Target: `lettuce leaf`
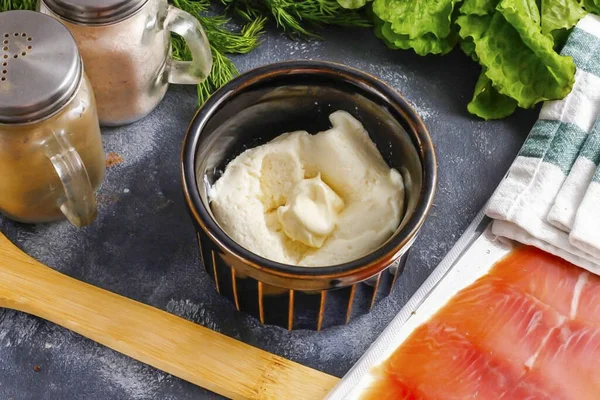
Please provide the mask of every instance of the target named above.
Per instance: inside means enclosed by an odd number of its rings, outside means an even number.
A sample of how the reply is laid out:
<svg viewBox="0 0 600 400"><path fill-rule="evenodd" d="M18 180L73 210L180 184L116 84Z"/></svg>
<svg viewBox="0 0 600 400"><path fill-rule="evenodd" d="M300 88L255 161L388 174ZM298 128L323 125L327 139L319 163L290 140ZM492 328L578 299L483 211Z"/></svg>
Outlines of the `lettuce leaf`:
<svg viewBox="0 0 600 400"><path fill-rule="evenodd" d="M390 47L396 49L412 49L418 54L446 54L454 48L458 41L462 50L474 60L482 65L482 72L477 82L474 95L468 106L470 112L484 119L501 118L511 114L518 107L529 108L542 101L564 98L571 90L574 82L575 66L572 58L559 55L555 50L563 42L569 31L586 13L583 7L600 11L600 0L373 0L372 9L376 19L375 34ZM363 0L338 0L343 1L367 1Z"/></svg>
<svg viewBox="0 0 600 400"><path fill-rule="evenodd" d="M554 47L557 52L560 52L566 43L570 34L572 30L573 29L558 29L560 30L555 30L551 32L551 36L553 37L554 43Z"/></svg>
<svg viewBox="0 0 600 400"><path fill-rule="evenodd" d="M401 35L406 35L411 39L416 39L427 34L433 34L436 38L441 39L447 37L451 31L451 18L455 3L459 0L423 0L419 1L409 0L374 0L373 5L373 11L382 21L391 23L391 27L394 32Z"/></svg>
<svg viewBox="0 0 600 400"><path fill-rule="evenodd" d="M521 23L513 26L518 29L525 27L528 28L532 28L537 32L541 23L541 13L537 0L501 0L495 9L504 15L504 10L507 10L511 12L517 13Z"/></svg>
<svg viewBox="0 0 600 400"><path fill-rule="evenodd" d="M492 85L492 81L486 76L484 68L481 73L476 84L473 97L467 108L470 113L479 117L485 120L503 118L512 114L517 107L517 101L508 96L502 94ZM471 56L475 61L479 61L475 50L475 39L480 40L489 27L492 18L489 5L491 4L495 7L497 1L486 1L486 5L480 0L465 2L461 8L462 13L465 6L469 6L466 11L472 13L469 15L463 15L457 18L457 24L460 28L459 34L462 39L461 47L466 54ZM478 2L483 7L478 8L473 8L469 5Z"/></svg>
<svg viewBox="0 0 600 400"><path fill-rule="evenodd" d="M465 31L473 32L468 37L472 38L475 46L475 52L488 77L497 91L516 100L521 108L529 108L541 101L562 98L569 93L574 82L575 65L571 58L558 55L553 49L553 39L541 33L541 26L534 21L539 18L539 11L534 0L502 0L497 7L498 12L494 13L484 33L479 35L483 29L481 20L475 20L478 25L476 29L463 20L461 27L461 37ZM474 21L475 16L468 16L469 21Z"/></svg>
<svg viewBox="0 0 600 400"><path fill-rule="evenodd" d="M464 15L476 15L480 16L489 15L493 13L496 7L499 0L464 0L464 1L460 8L460 13Z"/></svg>
<svg viewBox="0 0 600 400"><path fill-rule="evenodd" d="M462 15L458 17L456 22L459 27L459 35L462 39L461 44L461 48L468 56L472 57L474 61L479 61L478 57L475 51L475 39L481 39L481 38L488 28L491 20L491 16L477 13L469 15Z"/></svg>
<svg viewBox="0 0 600 400"><path fill-rule="evenodd" d="M358 9L366 5L369 0L337 0L338 4L342 7L346 9Z"/></svg>
<svg viewBox="0 0 600 400"><path fill-rule="evenodd" d="M599 15L600 15L600 0L582 0L582 4L587 12L593 13Z"/></svg>
<svg viewBox="0 0 600 400"><path fill-rule="evenodd" d="M466 55L472 57L473 61L477 62L479 61L477 56L475 52L475 44L472 40L468 39L460 42L460 47Z"/></svg>
<svg viewBox="0 0 600 400"><path fill-rule="evenodd" d="M458 37L453 22L453 17L455 6L460 0L425 0L421 1L405 0L373 0L373 11L376 17L382 21L376 28L376 34L384 40L389 47L404 49L413 49L418 55L435 54L446 54L458 43Z"/></svg>
<svg viewBox="0 0 600 400"><path fill-rule="evenodd" d="M514 59L514 77L518 76L523 80L521 89L518 84L514 87L521 92L521 98L510 93L505 93L518 100L521 107L527 108L542 100L562 99L571 91L574 81L575 65L571 57L559 55L554 49L554 42L552 38L542 33L540 23L540 13L535 0L503 0L497 5L497 10L518 33L524 46L521 53L524 58L520 60ZM522 72L528 69L533 72L537 69L536 73L528 79ZM505 53L511 53L518 48L514 48L509 52L505 51L504 61L513 58ZM500 90L499 84L493 79L488 69L487 75ZM525 68L522 67L525 59L529 60ZM528 97L527 92L531 92Z"/></svg>
<svg viewBox="0 0 600 400"><path fill-rule="evenodd" d="M476 84L473 98L467 107L469 112L485 120L494 119L498 119L506 117L512 114L517 109L517 101L510 97L499 93L493 86L491 80L486 76L485 71L482 71Z"/></svg>
<svg viewBox="0 0 600 400"><path fill-rule="evenodd" d="M383 40L387 46L393 49L413 49L418 54L423 56L429 54L437 54L441 55L446 54L452 50L458 41L458 35L452 32L448 37L441 39L436 38L433 34L429 33L411 40L408 35L401 35L394 32L391 27L391 23L381 21L380 24L375 23L375 27L376 36Z"/></svg>
<svg viewBox="0 0 600 400"><path fill-rule="evenodd" d="M560 35L561 34L555 31L567 30L576 25L578 21L586 15L586 12L577 0L541 0L541 22L542 34Z"/></svg>

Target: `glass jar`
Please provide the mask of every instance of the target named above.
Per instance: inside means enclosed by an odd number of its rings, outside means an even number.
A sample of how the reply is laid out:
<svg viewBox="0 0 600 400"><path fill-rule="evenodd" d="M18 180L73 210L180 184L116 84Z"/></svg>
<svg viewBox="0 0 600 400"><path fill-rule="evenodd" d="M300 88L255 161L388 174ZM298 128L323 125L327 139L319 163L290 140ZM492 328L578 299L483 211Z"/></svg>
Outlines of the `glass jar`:
<svg viewBox="0 0 600 400"><path fill-rule="evenodd" d="M97 210L94 192L99 186L105 173L105 158L92 88L83 71L82 62L73 37L65 27L54 19L32 11L12 11L0 13L0 146L0 212L12 219L27 223L40 223L66 218L77 227L88 225L96 218Z"/></svg>
<svg viewBox="0 0 600 400"><path fill-rule="evenodd" d="M212 58L209 44L201 25L195 17L175 7L168 5L167 0L40 0L40 11L59 19L72 33L76 40L96 96L99 118L102 125L116 126L135 122L150 113L160 102L166 93L169 83L180 84L197 84L206 79L212 69ZM185 39L193 57L193 61L175 61L170 54L170 32L176 32Z"/></svg>

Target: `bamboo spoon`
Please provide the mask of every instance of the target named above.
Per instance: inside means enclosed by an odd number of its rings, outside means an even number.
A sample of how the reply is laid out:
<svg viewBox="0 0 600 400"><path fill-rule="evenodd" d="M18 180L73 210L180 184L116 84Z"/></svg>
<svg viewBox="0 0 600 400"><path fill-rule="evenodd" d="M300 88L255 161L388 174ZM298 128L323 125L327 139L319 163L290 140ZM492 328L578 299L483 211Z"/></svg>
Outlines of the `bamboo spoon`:
<svg viewBox="0 0 600 400"><path fill-rule="evenodd" d="M337 382L337 378L301 365L253 347L168 313L71 278L57 272L33 259L17 248L0 233L0 306L28 313L55 323L126 355L190 382L232 399L322 399Z"/></svg>

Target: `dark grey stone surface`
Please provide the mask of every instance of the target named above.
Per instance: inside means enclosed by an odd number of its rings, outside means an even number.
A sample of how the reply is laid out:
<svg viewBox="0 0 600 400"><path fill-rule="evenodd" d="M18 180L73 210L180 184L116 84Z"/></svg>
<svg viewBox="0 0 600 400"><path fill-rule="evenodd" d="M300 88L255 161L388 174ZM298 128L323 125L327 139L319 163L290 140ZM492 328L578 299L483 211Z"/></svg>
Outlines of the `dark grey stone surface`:
<svg viewBox="0 0 600 400"><path fill-rule="evenodd" d="M245 342L331 374L342 376L369 346L425 279L457 239L494 190L518 151L536 117L536 111L519 112L509 119L493 122L479 121L467 114L466 107L478 74L478 66L458 51L444 57L417 57L414 53L388 50L367 30L327 30L323 42L293 42L271 31L257 52L235 59L241 71L279 60L307 58L332 60L362 69L386 81L406 97L420 113L432 133L439 160L439 182L434 207L412 251L405 271L390 297L377 304L371 314L356 319L347 326L332 328L319 333L304 331L289 332L280 328L260 326L256 320L236 312L230 303L217 295L211 282L200 266L193 228L184 206L179 174L179 154L186 128L196 109L195 90L190 87L173 87L157 110L139 123L119 129L104 129L105 151L121 154L124 163L108 169L105 181L98 194L100 206L98 219L92 226L78 231L66 223L32 226L17 224L0 217L0 230L29 254L55 269L76 278L168 311ZM220 398L202 389L137 362L46 321L9 310L0 310L0 399L131 399L179 399Z"/></svg>

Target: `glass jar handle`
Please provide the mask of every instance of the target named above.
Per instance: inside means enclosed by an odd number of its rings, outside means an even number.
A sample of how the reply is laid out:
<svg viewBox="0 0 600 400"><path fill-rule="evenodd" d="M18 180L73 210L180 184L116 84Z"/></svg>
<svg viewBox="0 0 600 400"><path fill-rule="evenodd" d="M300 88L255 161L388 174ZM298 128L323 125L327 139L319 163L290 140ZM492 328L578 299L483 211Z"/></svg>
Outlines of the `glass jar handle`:
<svg viewBox="0 0 600 400"><path fill-rule="evenodd" d="M175 84L197 84L205 80L211 72L212 66L212 56L209 42L201 25L197 19L190 14L173 6L169 6L165 22L166 29L183 37L192 54L193 61L179 61L169 58L167 66L168 78L169 82Z"/></svg>
<svg viewBox="0 0 600 400"><path fill-rule="evenodd" d="M95 195L85 166L81 158L66 136L64 131L58 132L52 131L51 137L44 143L46 155L52 163L62 183L64 191L64 196L61 200L59 205L60 209L72 225L78 227L82 227L88 225L93 222L97 214L97 207Z"/></svg>

